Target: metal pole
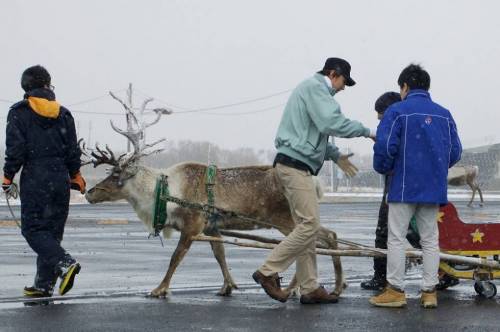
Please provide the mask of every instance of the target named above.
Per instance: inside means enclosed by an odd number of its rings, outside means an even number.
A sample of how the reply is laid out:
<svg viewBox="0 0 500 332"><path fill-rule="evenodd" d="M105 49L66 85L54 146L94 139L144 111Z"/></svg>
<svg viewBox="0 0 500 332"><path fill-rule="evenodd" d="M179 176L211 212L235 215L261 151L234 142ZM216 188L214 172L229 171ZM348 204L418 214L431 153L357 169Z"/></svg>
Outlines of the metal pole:
<svg viewBox="0 0 500 332"><path fill-rule="evenodd" d="M334 163L333 161L334 160L330 161L330 192L332 192L333 194L334 188ZM333 145L333 137L330 137L330 141Z"/></svg>
<svg viewBox="0 0 500 332"><path fill-rule="evenodd" d="M207 160L207 165L210 165L211 161L210 155L211 151L211 144L212 143L208 142Z"/></svg>
<svg viewBox="0 0 500 332"><path fill-rule="evenodd" d="M87 141L89 146L91 146L91 139L92 125L92 121L89 121L88 134L88 139Z"/></svg>
<svg viewBox="0 0 500 332"><path fill-rule="evenodd" d="M132 97L132 83L129 83L129 85L127 91L127 102L130 110L134 109L133 108ZM127 129L128 132L131 132L131 121L129 113L127 111L126 115ZM131 150L131 144L130 140L127 139L127 152L130 152Z"/></svg>

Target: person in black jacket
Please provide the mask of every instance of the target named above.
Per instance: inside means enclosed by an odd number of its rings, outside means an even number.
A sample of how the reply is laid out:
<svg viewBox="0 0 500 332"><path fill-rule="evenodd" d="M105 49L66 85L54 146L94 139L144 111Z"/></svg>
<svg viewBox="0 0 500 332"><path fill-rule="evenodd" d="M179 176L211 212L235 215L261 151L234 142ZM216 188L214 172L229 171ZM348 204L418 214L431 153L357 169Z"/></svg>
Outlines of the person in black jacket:
<svg viewBox="0 0 500 332"><path fill-rule="evenodd" d="M376 231L375 246L376 248L387 249L388 231L388 205L386 199L391 177L389 176L384 176L384 186L383 197L379 208L378 221ZM374 274L371 279L363 281L360 285L362 289L371 290L382 290L386 285L386 277L387 257L374 257L374 262L373 266L374 270ZM399 93L395 92L386 92L377 99L375 103L375 109L378 119L381 120L387 108L393 104L401 101L401 97ZM407 239L412 246L416 248L420 247L419 242L420 238L417 232L409 226L407 235Z"/></svg>
<svg viewBox="0 0 500 332"><path fill-rule="evenodd" d="M26 69L22 74L21 85L25 92L23 100L11 106L7 119L4 176L2 187L8 197L13 195L16 187L13 180L17 172L22 168L20 183L21 213L22 234L31 248L37 253L37 270L33 286L24 288L24 295L28 297L44 297L51 296L58 278L61 278L59 292L62 296L72 288L76 274L80 272L80 264L62 248L61 243L69 208L70 188L85 192L85 182L80 173L80 161L81 151L78 145L73 117L69 111L56 102L50 75L44 67L38 65Z"/></svg>

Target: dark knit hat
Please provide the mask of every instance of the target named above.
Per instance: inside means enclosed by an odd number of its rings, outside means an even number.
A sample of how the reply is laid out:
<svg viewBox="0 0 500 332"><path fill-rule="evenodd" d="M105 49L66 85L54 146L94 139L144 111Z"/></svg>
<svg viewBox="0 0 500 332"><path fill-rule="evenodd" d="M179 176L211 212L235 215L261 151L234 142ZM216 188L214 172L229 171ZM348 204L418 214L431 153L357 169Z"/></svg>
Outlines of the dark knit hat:
<svg viewBox="0 0 500 332"><path fill-rule="evenodd" d="M40 65L36 65L28 68L23 72L21 79L21 85L24 91L27 92L38 88L42 88L50 85L51 81L51 77L49 73L45 68Z"/></svg>
<svg viewBox="0 0 500 332"><path fill-rule="evenodd" d="M399 93L390 91L392 92L387 92L383 94L376 100L375 105L375 109L377 113L384 113L388 107L397 102L401 102L401 96Z"/></svg>

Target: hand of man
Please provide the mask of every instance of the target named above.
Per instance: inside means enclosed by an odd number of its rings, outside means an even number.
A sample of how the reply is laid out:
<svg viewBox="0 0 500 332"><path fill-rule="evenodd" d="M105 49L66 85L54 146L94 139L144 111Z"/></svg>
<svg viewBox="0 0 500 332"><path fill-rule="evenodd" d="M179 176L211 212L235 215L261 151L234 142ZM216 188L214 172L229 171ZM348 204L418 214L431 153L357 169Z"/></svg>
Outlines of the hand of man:
<svg viewBox="0 0 500 332"><path fill-rule="evenodd" d="M86 191L86 182L82 176L80 172L78 172L71 178L70 183L70 187L71 189L80 191L81 194L84 194Z"/></svg>
<svg viewBox="0 0 500 332"><path fill-rule="evenodd" d="M357 174L358 170L358 169L354 164L350 163L352 162L348 159L355 154L351 153L346 155L342 154L339 157L336 163L343 172L349 177L353 177Z"/></svg>
<svg viewBox="0 0 500 332"><path fill-rule="evenodd" d="M8 199L12 198L15 199L18 197L18 189L16 184L12 182L13 181L9 179L5 177L4 176L2 184L2 188L5 194L5 197Z"/></svg>

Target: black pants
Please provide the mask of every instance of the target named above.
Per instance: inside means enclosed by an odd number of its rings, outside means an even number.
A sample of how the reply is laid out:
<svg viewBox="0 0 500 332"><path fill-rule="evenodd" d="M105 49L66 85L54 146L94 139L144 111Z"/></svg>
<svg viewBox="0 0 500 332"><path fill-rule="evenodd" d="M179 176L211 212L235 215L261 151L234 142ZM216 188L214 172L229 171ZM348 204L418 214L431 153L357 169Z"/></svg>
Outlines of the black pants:
<svg viewBox="0 0 500 332"><path fill-rule="evenodd" d="M21 211L22 233L29 245L37 254L37 271L34 286L45 289L52 289L57 279L56 267L58 263L70 257L61 246L64 230L69 208L70 188L68 172L65 166L44 164L42 165L29 165L24 167L21 176Z"/></svg>

